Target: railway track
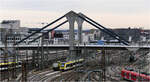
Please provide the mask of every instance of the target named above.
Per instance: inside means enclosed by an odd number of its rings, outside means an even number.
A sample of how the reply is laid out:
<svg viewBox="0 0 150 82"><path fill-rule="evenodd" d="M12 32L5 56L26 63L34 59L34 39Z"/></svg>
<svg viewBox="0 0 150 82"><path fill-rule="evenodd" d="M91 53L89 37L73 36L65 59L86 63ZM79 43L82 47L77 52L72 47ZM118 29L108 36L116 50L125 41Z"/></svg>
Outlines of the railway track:
<svg viewBox="0 0 150 82"><path fill-rule="evenodd" d="M73 72L69 73L68 75L66 74L65 73L64 78L65 76L64 81L73 81L76 77L75 78L76 74Z"/></svg>
<svg viewBox="0 0 150 82"><path fill-rule="evenodd" d="M48 71L38 73L34 73L28 76L27 80L30 81L38 81L42 79L44 75L45 76L47 74L54 72L52 70L48 70Z"/></svg>
<svg viewBox="0 0 150 82"><path fill-rule="evenodd" d="M120 81L120 69L116 69L120 67L118 66L109 66L108 68L107 66L106 78L107 76L108 80L113 81Z"/></svg>
<svg viewBox="0 0 150 82"><path fill-rule="evenodd" d="M100 78L100 74L95 72L96 73L92 72L90 76L88 76L87 72L85 73L81 73L80 76L81 77L83 78L81 79L78 78L79 73L78 73L73 70L69 70L69 71L62 72L56 71L48 71L41 73L38 74L30 77L32 79L28 81L38 81L47 82L62 81L70 81L68 82L73 81L89 81L89 77L90 79L90 81L92 81L96 82L103 79ZM144 59L143 55L140 55L138 60L132 63L120 64L120 62L118 62L119 64L114 65L106 67L106 81L111 82L111 81L120 82L122 80L120 76L120 73L123 66L123 68L126 67L131 67L136 68L140 66L141 65L141 61ZM88 64L86 67L86 65L82 67L80 67L82 70L87 71L91 69L101 69L98 67L92 67L95 66L92 63ZM95 63L96 65L96 62ZM90 65L92 66L89 66Z"/></svg>
<svg viewBox="0 0 150 82"><path fill-rule="evenodd" d="M84 70L85 71L89 69L89 67L84 66L80 66L82 67L74 68L74 69L63 72L61 72L61 75L57 77L52 79L53 80L48 80L52 82L57 81L69 81L67 82L74 81L78 81L82 80L81 77L83 78L85 74L85 72L81 72L78 70Z"/></svg>
<svg viewBox="0 0 150 82"><path fill-rule="evenodd" d="M70 80L71 82L74 77L74 75L73 70L69 70L67 71L58 73L60 74L52 77L54 78L47 79L48 82L54 82L63 81L67 81Z"/></svg>
<svg viewBox="0 0 150 82"><path fill-rule="evenodd" d="M126 64L123 64L123 61L122 64L120 64L121 62L118 61L118 63L116 62L111 66L107 67L106 76L108 78L113 81L116 80L114 81L118 81L122 80L120 75L122 67L123 68L128 67L137 68L141 66L142 65L143 66L142 60L143 61L145 56L147 55L145 54L143 55L138 56L136 61L132 63L127 62ZM115 58L113 59L120 59L122 56L126 56L124 55L123 55L117 58L117 57L118 56L114 55Z"/></svg>

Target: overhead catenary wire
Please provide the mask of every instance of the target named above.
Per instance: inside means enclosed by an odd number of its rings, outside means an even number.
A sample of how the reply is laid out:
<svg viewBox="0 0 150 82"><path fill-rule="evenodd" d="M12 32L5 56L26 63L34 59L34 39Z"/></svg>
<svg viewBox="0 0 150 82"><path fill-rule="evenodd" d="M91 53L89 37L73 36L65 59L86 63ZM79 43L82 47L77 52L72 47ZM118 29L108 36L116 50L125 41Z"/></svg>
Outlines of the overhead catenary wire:
<svg viewBox="0 0 150 82"><path fill-rule="evenodd" d="M84 20L93 26L104 32L108 34L112 37L118 40L122 43L126 45L127 45L129 44L123 41L119 38L113 35L107 31L101 28L95 24L86 19L80 15L78 14L76 14L76 15Z"/></svg>
<svg viewBox="0 0 150 82"><path fill-rule="evenodd" d="M41 32L43 30L49 26L55 23L65 17L68 13L55 20L47 25L43 27L37 31L26 37L18 42L15 43L15 45L16 45L24 41L37 33Z"/></svg>
<svg viewBox="0 0 150 82"><path fill-rule="evenodd" d="M94 26L95 27L99 29L102 31L110 35L110 36L116 39L122 43L126 45L128 45L128 42L122 38L121 38L111 31L105 28L105 27L97 23L98 23L86 16L84 17L72 11L71 11L67 13L61 17L57 19L56 20L45 26L39 30L31 34L31 35L30 35L16 43L15 45L16 45L31 37L31 36L35 35L36 33L39 33L42 30L46 28L49 26L60 20L60 19L64 18L67 14L71 12L71 13L73 13L82 19ZM87 19L89 19L87 20ZM94 22L92 23L92 22ZM101 28L101 27L103 27ZM90 22L91 21L91 22ZM102 28L103 28L103 29ZM113 33L113 34L112 33Z"/></svg>
<svg viewBox="0 0 150 82"><path fill-rule="evenodd" d="M29 44L35 41L46 34L56 29L64 24L68 22L68 20L65 21L53 28L49 30L45 33L37 37L28 43Z"/></svg>
<svg viewBox="0 0 150 82"><path fill-rule="evenodd" d="M105 30L114 35L117 37L118 37L122 40L123 40L128 43L130 42L126 40L114 32L108 29L102 25L98 23L90 18L83 14L82 14L85 18L93 22L104 29Z"/></svg>

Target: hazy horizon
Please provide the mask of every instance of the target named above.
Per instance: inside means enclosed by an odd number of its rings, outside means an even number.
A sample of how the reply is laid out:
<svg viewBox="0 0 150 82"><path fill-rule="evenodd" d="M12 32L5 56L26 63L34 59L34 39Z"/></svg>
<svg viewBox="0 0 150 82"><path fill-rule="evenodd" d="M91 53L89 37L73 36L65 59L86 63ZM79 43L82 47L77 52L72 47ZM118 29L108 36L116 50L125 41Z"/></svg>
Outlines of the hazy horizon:
<svg viewBox="0 0 150 82"><path fill-rule="evenodd" d="M148 0L110 0L92 0L94 1L88 0L60 0L62 1L58 0L53 1L49 0L0 0L0 21L5 20L21 20L21 26L24 27L40 27L44 26L40 23L49 23L68 12L71 10L75 11L76 12L81 12L104 26L112 29L115 28L119 28L138 27L136 28L142 27L145 29L149 29L150 27L150 7L149 5L150 1ZM92 26L86 23L84 23L84 29L90 29ZM68 28L68 24L64 25L61 27L66 29ZM55 26L57 26L56 25L49 27L51 28Z"/></svg>

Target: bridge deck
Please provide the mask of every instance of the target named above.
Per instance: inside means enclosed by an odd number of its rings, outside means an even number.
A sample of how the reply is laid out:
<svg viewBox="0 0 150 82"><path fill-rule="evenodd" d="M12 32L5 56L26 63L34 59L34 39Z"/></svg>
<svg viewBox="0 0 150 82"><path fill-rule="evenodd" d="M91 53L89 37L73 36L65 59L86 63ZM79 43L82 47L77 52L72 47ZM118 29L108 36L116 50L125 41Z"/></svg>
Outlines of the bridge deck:
<svg viewBox="0 0 150 82"><path fill-rule="evenodd" d="M75 49L76 48L82 49L80 48L85 49L83 48L90 49L97 49L98 51L98 49L113 50L121 50L136 49L150 49L150 46L146 45L147 46L132 46L118 45L75 45ZM18 48L16 49L23 50L36 50L41 48L41 44L40 46L38 45L19 45L14 47ZM69 49L69 45L43 45L44 50L45 49L49 49L54 50L56 49L67 50ZM0 47L1 49L5 47L1 45ZM8 46L10 48L13 46Z"/></svg>

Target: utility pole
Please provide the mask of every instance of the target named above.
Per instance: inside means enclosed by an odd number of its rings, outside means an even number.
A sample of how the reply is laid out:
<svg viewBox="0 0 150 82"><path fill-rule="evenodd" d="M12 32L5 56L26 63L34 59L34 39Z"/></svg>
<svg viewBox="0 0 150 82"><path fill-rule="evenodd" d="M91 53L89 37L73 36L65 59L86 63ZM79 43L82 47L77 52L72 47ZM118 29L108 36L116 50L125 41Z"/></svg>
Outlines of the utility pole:
<svg viewBox="0 0 150 82"><path fill-rule="evenodd" d="M3 42L5 47L4 50L4 63L8 63L8 55L7 51L8 51L7 45L7 41L8 33L6 28L5 28L1 31L4 32L2 38L2 42ZM6 78L5 75L6 73L7 77L7 78L9 82L9 65L8 68L7 66L8 70L4 75L4 78Z"/></svg>
<svg viewBox="0 0 150 82"><path fill-rule="evenodd" d="M102 73L102 77L103 79L101 80L105 81L106 79L105 70L106 72L105 61L105 51L106 50L102 49L102 57L101 58L102 62L101 66L103 71Z"/></svg>
<svg viewBox="0 0 150 82"><path fill-rule="evenodd" d="M13 52L14 50L13 55L13 62L17 62L13 64L12 74L12 78L16 78L16 66L18 63L18 61L16 61L16 49L14 44L16 43L16 39L15 34L14 35L12 31L11 33L13 37Z"/></svg>
<svg viewBox="0 0 150 82"><path fill-rule="evenodd" d="M41 69L45 68L44 67L44 51L43 47L44 41L43 43L44 39L44 34L42 33L41 46Z"/></svg>
<svg viewBox="0 0 150 82"><path fill-rule="evenodd" d="M35 55L35 50L32 50L32 68L33 70L36 66L35 65L35 57L36 53Z"/></svg>
<svg viewBox="0 0 150 82"><path fill-rule="evenodd" d="M22 61L22 82L27 82L27 78L28 68L28 50L26 50L26 56L25 60ZM27 46L27 43L26 44Z"/></svg>
<svg viewBox="0 0 150 82"><path fill-rule="evenodd" d="M23 60L22 63L22 82L27 82L27 78L26 67L26 61Z"/></svg>

